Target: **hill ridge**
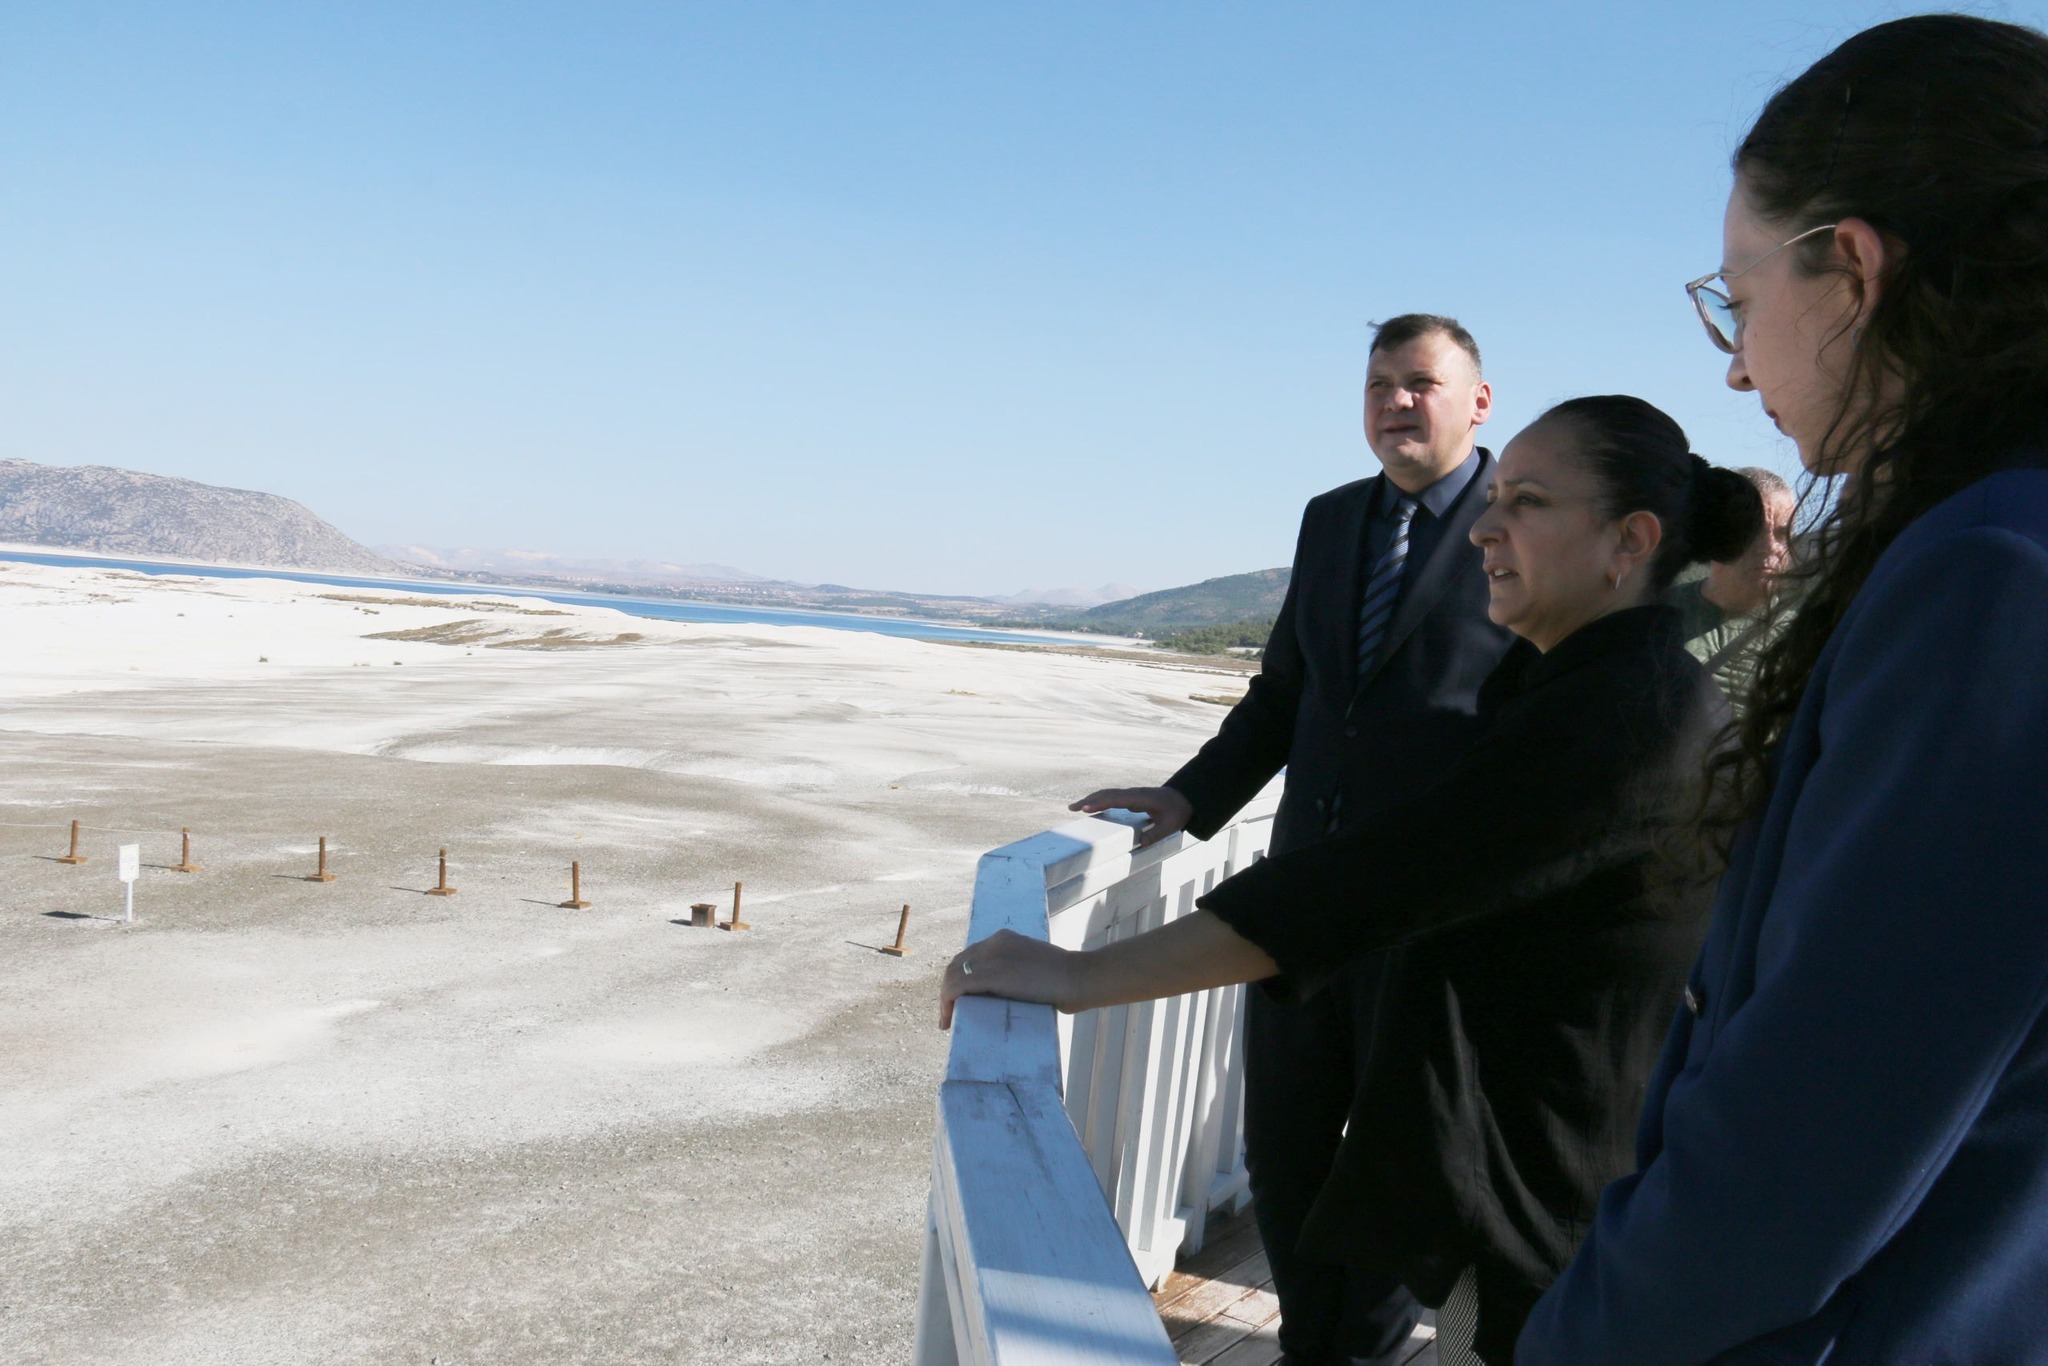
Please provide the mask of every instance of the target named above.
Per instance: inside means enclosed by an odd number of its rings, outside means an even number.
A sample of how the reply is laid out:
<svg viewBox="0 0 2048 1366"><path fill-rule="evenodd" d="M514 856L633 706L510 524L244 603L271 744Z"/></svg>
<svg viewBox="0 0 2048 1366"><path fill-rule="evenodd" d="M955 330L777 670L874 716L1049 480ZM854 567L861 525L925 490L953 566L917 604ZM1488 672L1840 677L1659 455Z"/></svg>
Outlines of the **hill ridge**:
<svg viewBox="0 0 2048 1366"><path fill-rule="evenodd" d="M119 555L161 555L212 563L379 574L399 572L404 568L356 542L295 501L276 494L231 488L102 465L52 466L19 459L0 459L0 541Z"/></svg>
<svg viewBox="0 0 2048 1366"><path fill-rule="evenodd" d="M1280 567L1212 578L1195 584L1156 591L1091 608L1077 618L1091 629L1151 635L1197 627L1249 622L1269 622L1277 616L1291 576L1291 568Z"/></svg>

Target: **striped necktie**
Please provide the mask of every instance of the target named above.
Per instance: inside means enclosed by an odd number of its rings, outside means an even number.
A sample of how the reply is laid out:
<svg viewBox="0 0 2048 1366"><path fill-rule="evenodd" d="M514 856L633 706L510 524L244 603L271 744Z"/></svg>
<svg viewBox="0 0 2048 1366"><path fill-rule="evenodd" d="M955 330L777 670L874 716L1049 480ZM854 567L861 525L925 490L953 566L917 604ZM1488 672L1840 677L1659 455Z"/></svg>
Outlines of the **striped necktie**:
<svg viewBox="0 0 2048 1366"><path fill-rule="evenodd" d="M1391 543L1373 567L1367 581L1360 608L1357 646L1358 669L1361 679L1369 672L1384 641L1398 597L1409 546L1411 524L1418 507L1414 499L1402 497L1395 512L1395 531Z"/></svg>

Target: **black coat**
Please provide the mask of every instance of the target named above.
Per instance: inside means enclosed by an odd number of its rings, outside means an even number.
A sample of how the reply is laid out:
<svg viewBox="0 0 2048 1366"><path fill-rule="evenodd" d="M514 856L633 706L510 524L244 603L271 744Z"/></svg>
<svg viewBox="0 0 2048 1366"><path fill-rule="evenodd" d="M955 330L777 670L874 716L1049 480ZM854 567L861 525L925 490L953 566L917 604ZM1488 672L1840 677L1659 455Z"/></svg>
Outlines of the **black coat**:
<svg viewBox="0 0 2048 1366"><path fill-rule="evenodd" d="M1355 650L1366 518L1385 475L1357 481L1313 498L1304 512L1287 594L1263 656L1261 671L1212 739L1167 782L1190 800L1194 813L1188 829L1205 840L1226 824L1284 765L1289 772L1271 843L1275 851L1290 850L1352 826L1369 807L1411 796L1429 783L1476 736L1478 690L1513 638L1487 616L1488 594L1479 551L1467 534L1483 509L1497 462L1482 447L1480 467L1446 515L1442 540L1426 563L1410 566L1410 579L1372 668L1361 678Z"/></svg>
<svg viewBox="0 0 2048 1366"><path fill-rule="evenodd" d="M1465 1265L1480 1271L1482 1353L1502 1361L1529 1306L1571 1258L1607 1182L1633 1169L1632 1137L1641 1099L1703 933L1710 887L1699 866L1671 860L1684 843L1673 835L1695 814L1702 756L1728 713L1710 679L1684 649L1676 612L1654 605L1620 611L1585 626L1546 655L1518 643L1487 682L1481 698L1482 736L1434 785L1415 799L1373 811L1355 832L1264 861L1221 884L1199 902L1270 954L1283 971L1273 990L1311 992L1355 956L1390 948L1373 1053L1337 1163L1306 1232L1304 1245L1333 1259L1394 1270L1426 1301L1438 1301Z"/></svg>

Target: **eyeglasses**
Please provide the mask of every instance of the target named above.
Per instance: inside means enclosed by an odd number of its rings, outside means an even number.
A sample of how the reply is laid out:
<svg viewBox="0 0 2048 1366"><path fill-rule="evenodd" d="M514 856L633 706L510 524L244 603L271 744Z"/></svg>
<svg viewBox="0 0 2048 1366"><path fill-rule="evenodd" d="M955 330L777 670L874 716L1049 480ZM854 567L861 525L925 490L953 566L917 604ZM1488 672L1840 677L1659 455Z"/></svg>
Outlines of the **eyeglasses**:
<svg viewBox="0 0 2048 1366"><path fill-rule="evenodd" d="M1715 281L1725 283L1755 269L1779 251L1838 226L1832 223L1810 229L1776 246L1741 271L1716 271L1688 283L1685 288L1713 344L1724 353L1734 354L1740 346L1741 323L1735 312L1731 297L1724 289L1715 287Z"/></svg>

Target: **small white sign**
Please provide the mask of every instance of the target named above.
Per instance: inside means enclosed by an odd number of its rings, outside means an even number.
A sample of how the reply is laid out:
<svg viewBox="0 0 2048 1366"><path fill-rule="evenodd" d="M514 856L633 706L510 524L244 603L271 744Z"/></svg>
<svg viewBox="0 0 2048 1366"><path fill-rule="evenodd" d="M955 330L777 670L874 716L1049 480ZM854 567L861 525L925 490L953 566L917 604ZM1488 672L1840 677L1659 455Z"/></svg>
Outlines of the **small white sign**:
<svg viewBox="0 0 2048 1366"><path fill-rule="evenodd" d="M124 884L124 922L133 922L133 887L139 876L139 845L131 844L118 847L118 877Z"/></svg>

